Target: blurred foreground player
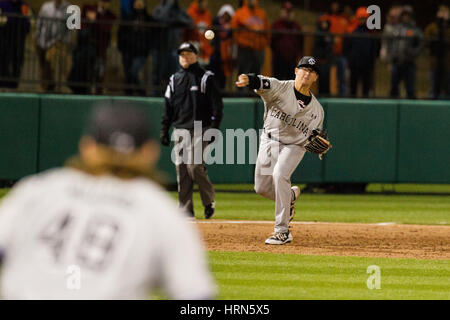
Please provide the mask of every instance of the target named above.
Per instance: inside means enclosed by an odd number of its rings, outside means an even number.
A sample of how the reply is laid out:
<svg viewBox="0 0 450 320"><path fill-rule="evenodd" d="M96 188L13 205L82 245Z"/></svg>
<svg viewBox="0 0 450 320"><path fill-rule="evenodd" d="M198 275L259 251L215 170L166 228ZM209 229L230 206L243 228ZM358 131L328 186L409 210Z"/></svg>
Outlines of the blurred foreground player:
<svg viewBox="0 0 450 320"><path fill-rule="evenodd" d="M0 247L3 253L3 262L1 278L1 297L8 299L144 299L156 285L165 290L170 299L209 299L214 297L215 287L208 269L201 242L194 228L165 192L155 183L151 181L152 171L159 157L159 147L157 143L149 139L148 119L142 110L124 106L116 107L99 106L94 112L87 130L79 143L80 156L69 160L65 168L53 170L23 179L0 205Z"/></svg>

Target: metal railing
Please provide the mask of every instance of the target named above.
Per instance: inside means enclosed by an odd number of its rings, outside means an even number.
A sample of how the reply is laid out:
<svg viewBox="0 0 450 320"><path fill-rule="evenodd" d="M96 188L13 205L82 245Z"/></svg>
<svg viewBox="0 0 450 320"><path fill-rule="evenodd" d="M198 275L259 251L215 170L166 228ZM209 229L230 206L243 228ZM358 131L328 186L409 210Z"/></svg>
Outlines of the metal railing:
<svg viewBox="0 0 450 320"><path fill-rule="evenodd" d="M364 88L359 88L355 95L351 92L354 61L345 60L347 49L343 49L344 54L337 57L332 52L337 40L345 46L354 39L364 39L374 41L373 68L362 73L356 83L362 85L366 79L369 87L367 96L375 98L389 97L391 93L390 82L392 63L378 52L385 52L385 44L392 40L399 41L408 39L383 36L382 32L371 34L331 34L327 32L299 32L275 30L257 31L223 29L214 26L210 28L216 32L213 41L206 41L202 35L205 29L172 27L166 24L130 21L95 21L83 20L81 30L67 30L66 20L43 19L37 24L37 18L12 15L0 15L0 91L125 95L150 96L162 96L170 75L179 68L176 50L182 40L193 40L200 48L199 60L203 67L214 70L225 96L238 96L253 95L250 90L239 90L233 85L238 74L248 64L252 64L259 59L259 73L274 76L283 80L294 77L294 67L301 55L315 55L323 67L319 79L319 85L315 90L320 96L364 96ZM429 44L437 39L423 38L423 51L414 59L417 68L415 74L415 93L418 98L428 98L430 91L430 65ZM241 42L251 39L251 45L257 48L264 47L256 57L250 52L240 49L236 41L242 32L246 32ZM278 40L284 47L279 48L273 40ZM399 97L407 97L403 88ZM343 94L342 83L348 88ZM449 86L447 77L444 81L444 86ZM258 41L264 42L259 46Z"/></svg>

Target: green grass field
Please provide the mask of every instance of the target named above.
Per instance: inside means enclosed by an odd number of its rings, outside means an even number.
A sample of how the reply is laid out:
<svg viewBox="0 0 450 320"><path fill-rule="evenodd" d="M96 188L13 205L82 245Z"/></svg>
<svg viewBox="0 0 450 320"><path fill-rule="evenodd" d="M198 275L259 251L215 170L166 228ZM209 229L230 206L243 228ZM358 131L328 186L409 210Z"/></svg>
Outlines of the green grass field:
<svg viewBox="0 0 450 320"><path fill-rule="evenodd" d="M381 258L318 256L246 252L215 252L209 252L210 265L218 285L220 299L397 299L450 299L450 260L428 260ZM367 223L392 222L410 224L427 224L450 225L450 195L385 195L381 194L347 195L303 194L296 205L296 221L344 222ZM216 196L217 208L215 219L274 220L274 203L250 192L252 185L227 186L221 185L215 188L222 190L240 190L242 193L230 192L218 192ZM448 186L424 186L416 187L405 185L392 187L398 192L432 192L443 193L449 191ZM366 272L369 265L378 265L381 271L381 289L368 289L366 282L369 276ZM194 195L195 210L197 218L203 219L203 208L197 191ZM373 190L386 190L382 185L372 185ZM7 189L0 189L0 197L6 193ZM172 191L172 196L176 200L177 194ZM151 296L158 299L162 296Z"/></svg>
<svg viewBox="0 0 450 320"><path fill-rule="evenodd" d="M244 252L209 252L210 260L212 270L219 286L219 299L280 299L284 300L297 299L445 299L450 299L450 261L440 260L425 260L349 257L314 256ZM380 269L380 289L368 289L367 282L370 275L366 273L369 265L377 265Z"/></svg>
<svg viewBox="0 0 450 320"><path fill-rule="evenodd" d="M6 193L10 190L8 189L0 189L0 200L5 194L6 196Z"/></svg>
<svg viewBox="0 0 450 320"><path fill-rule="evenodd" d="M219 287L219 299L415 299L450 299L450 260L426 260L383 258L315 256L245 252L209 252L210 264ZM304 194L296 205L296 221L344 222L367 223L392 222L410 224L450 225L450 196L422 195L386 195L380 194L344 195ZM274 203L253 193L242 193L220 192L216 195L217 208L216 219L273 220ZM414 193L418 192L441 193L448 192L447 186L433 186L395 185L390 188L395 192ZM369 276L366 272L369 265L378 265L381 271L381 289L369 289L366 282ZM217 189L246 191L252 189L250 185L217 186ZM199 194L194 194L196 216L201 219L203 210ZM384 185L371 185L371 192L386 190ZM171 194L176 198L176 193Z"/></svg>
<svg viewBox="0 0 450 320"><path fill-rule="evenodd" d="M450 225L450 196L412 195L337 195L315 194L303 194L296 204L296 221L345 222L371 223L388 222L393 222L407 224L425 224ZM274 202L253 193L235 193L221 192L216 194L216 205L217 209L215 217L219 219L264 220L274 220ZM194 193L194 208L197 218L203 218L203 208L198 193ZM177 197L176 193L172 193L173 198Z"/></svg>

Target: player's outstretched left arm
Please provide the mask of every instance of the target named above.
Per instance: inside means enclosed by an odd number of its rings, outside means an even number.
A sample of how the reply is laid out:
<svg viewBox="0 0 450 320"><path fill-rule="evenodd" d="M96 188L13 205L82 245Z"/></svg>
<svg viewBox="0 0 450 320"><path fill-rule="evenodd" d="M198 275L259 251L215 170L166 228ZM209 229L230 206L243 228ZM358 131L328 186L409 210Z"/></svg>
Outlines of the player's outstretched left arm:
<svg viewBox="0 0 450 320"><path fill-rule="evenodd" d="M281 81L275 78L263 76L261 75L257 75L253 73L249 73L247 74L242 74L238 76L238 80L236 83L236 87L248 87L253 90L257 90L256 93L262 95L264 95L270 92L271 97L274 94L278 94L283 91L289 81Z"/></svg>

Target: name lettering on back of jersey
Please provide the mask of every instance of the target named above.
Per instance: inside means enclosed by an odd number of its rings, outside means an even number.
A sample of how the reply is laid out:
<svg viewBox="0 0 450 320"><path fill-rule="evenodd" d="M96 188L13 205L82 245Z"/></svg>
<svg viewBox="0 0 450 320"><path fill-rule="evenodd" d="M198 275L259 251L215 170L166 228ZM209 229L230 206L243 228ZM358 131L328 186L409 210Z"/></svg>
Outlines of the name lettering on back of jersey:
<svg viewBox="0 0 450 320"><path fill-rule="evenodd" d="M307 124L289 114L286 113L276 108L272 108L271 112L269 114L271 117L276 118L285 123L286 123L286 125L294 127L300 131L306 136L310 135L309 134L309 129Z"/></svg>

